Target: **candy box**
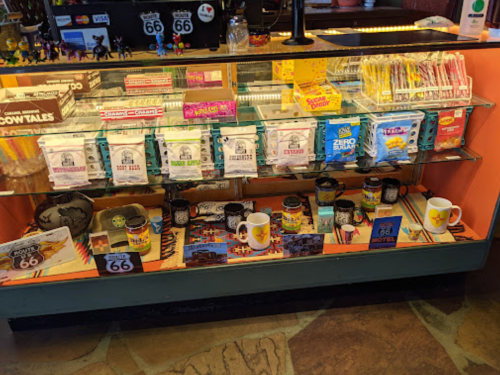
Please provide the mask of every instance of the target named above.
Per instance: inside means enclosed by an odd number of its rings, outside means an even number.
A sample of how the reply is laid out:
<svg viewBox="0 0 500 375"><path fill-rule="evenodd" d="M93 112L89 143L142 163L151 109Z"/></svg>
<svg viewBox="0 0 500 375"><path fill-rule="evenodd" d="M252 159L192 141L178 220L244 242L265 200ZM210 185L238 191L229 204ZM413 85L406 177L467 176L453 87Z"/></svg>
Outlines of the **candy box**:
<svg viewBox="0 0 500 375"><path fill-rule="evenodd" d="M90 93L101 88L102 84L100 72L98 71L79 71L75 72L54 73L32 74L28 74L16 75L17 83L19 87L41 86L50 85L50 86L57 85L69 85L77 97Z"/></svg>
<svg viewBox="0 0 500 375"><path fill-rule="evenodd" d="M202 89L200 90L189 90L184 93L183 102L184 119L203 118L235 117L237 112L236 107L236 102L233 91L230 89Z"/></svg>
<svg viewBox="0 0 500 375"><path fill-rule="evenodd" d="M19 125L33 125L55 123L63 122L75 110L75 103L74 94L68 85L56 85L52 86L24 87L0 89L0 126Z"/></svg>
<svg viewBox="0 0 500 375"><path fill-rule="evenodd" d="M294 97L301 105L305 111L337 111L341 109L342 95L339 90L328 81L326 77L327 67L327 60L323 58L319 59L313 59L297 60L295 64L294 89Z"/></svg>
<svg viewBox="0 0 500 375"><path fill-rule="evenodd" d="M162 98L154 97L146 97L146 98L112 101L103 103L103 107L100 111L100 116L103 121L107 121L131 119L137 119L158 118L163 116L163 102Z"/></svg>
<svg viewBox="0 0 500 375"><path fill-rule="evenodd" d="M334 221L334 210L332 206L328 206L324 207L318 207L318 225L317 229L318 233L332 233L333 231Z"/></svg>
<svg viewBox="0 0 500 375"><path fill-rule="evenodd" d="M273 77L273 81L278 81L286 83L293 83L294 75L294 60L284 60L280 61L273 61L272 64Z"/></svg>
<svg viewBox="0 0 500 375"><path fill-rule="evenodd" d="M300 104L305 111L338 111L341 109L342 95L336 88L327 81L321 83L321 85L314 83L304 83L300 84L295 81L294 86L294 94L295 98Z"/></svg>
<svg viewBox="0 0 500 375"><path fill-rule="evenodd" d="M129 75L124 79L125 85L127 89L137 88L141 87L142 88L166 87L173 88L173 77L172 73L168 72L164 72L162 73L155 73L135 74Z"/></svg>
<svg viewBox="0 0 500 375"><path fill-rule="evenodd" d="M195 88L197 87L202 88L219 87L223 87L223 76L227 76L225 69L221 69L221 65L204 65L200 66L189 66L186 70L186 76L187 84L189 88Z"/></svg>

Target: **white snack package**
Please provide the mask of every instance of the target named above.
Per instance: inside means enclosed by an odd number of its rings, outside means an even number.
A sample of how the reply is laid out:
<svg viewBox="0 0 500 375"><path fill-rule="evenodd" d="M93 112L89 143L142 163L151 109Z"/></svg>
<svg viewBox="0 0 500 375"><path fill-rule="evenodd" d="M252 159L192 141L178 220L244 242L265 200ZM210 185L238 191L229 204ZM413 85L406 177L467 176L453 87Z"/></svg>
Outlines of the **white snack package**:
<svg viewBox="0 0 500 375"><path fill-rule="evenodd" d="M107 138L109 147L113 177L113 182L115 186L120 186L144 184L148 183L146 159L145 154L145 134L129 135L114 135L108 134Z"/></svg>
<svg viewBox="0 0 500 375"><path fill-rule="evenodd" d="M307 165L309 164L309 139L310 127L305 123L292 123L288 124L278 125L278 159L277 166L284 166Z"/></svg>
<svg viewBox="0 0 500 375"><path fill-rule="evenodd" d="M175 180L202 180L201 155L201 130L197 129L192 129L190 130L165 132L165 142L167 146L168 159L169 175L170 179Z"/></svg>
<svg viewBox="0 0 500 375"><path fill-rule="evenodd" d="M54 184L54 188L67 188L90 185L84 148L84 138L62 138L51 137L46 142L45 146L47 158Z"/></svg>
<svg viewBox="0 0 500 375"><path fill-rule="evenodd" d="M223 144L225 177L258 177L257 168L255 138L257 137L255 124L250 126L234 127L222 127L220 130Z"/></svg>
<svg viewBox="0 0 500 375"><path fill-rule="evenodd" d="M424 27L428 27L432 28L437 27L450 27L454 26L454 22L444 17L440 16L430 16L432 17L427 17L423 19L419 20L414 23L416 26L424 28Z"/></svg>

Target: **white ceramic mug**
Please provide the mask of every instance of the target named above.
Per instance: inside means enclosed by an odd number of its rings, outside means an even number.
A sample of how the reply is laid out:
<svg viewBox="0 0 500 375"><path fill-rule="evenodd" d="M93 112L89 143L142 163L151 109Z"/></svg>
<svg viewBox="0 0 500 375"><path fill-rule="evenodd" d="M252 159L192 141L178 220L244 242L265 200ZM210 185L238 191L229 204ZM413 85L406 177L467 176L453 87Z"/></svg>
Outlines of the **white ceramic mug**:
<svg viewBox="0 0 500 375"><path fill-rule="evenodd" d="M238 224L236 231L236 235L241 243L248 243L251 248L255 250L263 250L270 246L270 218L268 214L262 213L253 213L248 216L246 221L243 221ZM247 238L242 240L240 233L240 228L245 225L247 229Z"/></svg>
<svg viewBox="0 0 500 375"><path fill-rule="evenodd" d="M427 203L427 205L424 222L424 227L428 232L436 234L441 234L446 232L448 226L454 226L458 224L462 216L462 211L460 207L452 204L449 200L442 198L430 198ZM459 210L457 219L453 223L449 223L450 216L453 209Z"/></svg>

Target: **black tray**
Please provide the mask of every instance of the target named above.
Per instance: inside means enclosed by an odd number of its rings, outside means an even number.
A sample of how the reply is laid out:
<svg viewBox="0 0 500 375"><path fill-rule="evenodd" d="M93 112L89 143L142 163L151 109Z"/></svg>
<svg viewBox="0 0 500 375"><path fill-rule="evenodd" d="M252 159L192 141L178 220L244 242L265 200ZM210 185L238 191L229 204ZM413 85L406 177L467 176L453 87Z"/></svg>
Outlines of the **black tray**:
<svg viewBox="0 0 500 375"><path fill-rule="evenodd" d="M452 42L475 41L479 39L433 30L416 30L412 31L401 31L389 32L367 33L361 33L338 35L318 35L319 38L336 45L351 47L371 47L392 45L421 44L443 42Z"/></svg>

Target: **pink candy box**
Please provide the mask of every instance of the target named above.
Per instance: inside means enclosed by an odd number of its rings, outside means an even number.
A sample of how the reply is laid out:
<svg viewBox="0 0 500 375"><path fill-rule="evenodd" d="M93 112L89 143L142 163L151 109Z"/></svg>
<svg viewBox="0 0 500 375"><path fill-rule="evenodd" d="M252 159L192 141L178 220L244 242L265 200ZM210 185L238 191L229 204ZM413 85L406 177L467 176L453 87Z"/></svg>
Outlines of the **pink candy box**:
<svg viewBox="0 0 500 375"><path fill-rule="evenodd" d="M204 118L235 117L237 112L236 105L236 101L232 89L203 89L201 90L189 90L185 92L184 96L183 111L185 119Z"/></svg>

